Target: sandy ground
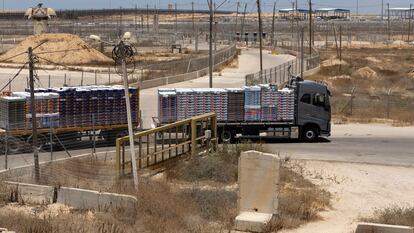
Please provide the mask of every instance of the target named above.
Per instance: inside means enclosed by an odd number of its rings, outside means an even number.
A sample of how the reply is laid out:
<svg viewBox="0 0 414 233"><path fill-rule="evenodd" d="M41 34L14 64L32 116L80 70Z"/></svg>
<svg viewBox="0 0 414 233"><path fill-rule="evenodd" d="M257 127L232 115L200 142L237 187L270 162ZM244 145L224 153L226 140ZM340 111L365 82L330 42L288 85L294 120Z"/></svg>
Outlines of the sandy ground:
<svg viewBox="0 0 414 233"><path fill-rule="evenodd" d="M332 208L326 211L321 213L323 220L307 224L298 229L283 231L283 233L349 233L354 231L359 218L363 216L368 216L372 214L374 210L395 205L406 206L414 205L414 178L414 168L410 168L394 166L385 166L331 162L323 162L308 161L302 162L305 168L305 177L327 189L332 193Z"/></svg>

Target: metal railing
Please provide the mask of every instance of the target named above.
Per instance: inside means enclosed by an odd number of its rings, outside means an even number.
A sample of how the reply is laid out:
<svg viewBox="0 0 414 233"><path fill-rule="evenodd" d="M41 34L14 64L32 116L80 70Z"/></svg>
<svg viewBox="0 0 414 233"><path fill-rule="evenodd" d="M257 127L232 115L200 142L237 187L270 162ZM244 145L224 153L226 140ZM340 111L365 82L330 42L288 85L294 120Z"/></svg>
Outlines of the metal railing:
<svg viewBox="0 0 414 233"><path fill-rule="evenodd" d="M255 85L260 84L275 84L279 85L288 81L291 75L300 75L301 71L301 60L298 58L287 62L271 68L260 71L255 73L249 74L245 76L245 82L247 86ZM304 72L319 67L320 62L320 58L319 54L309 57L305 57L304 62Z"/></svg>
<svg viewBox="0 0 414 233"><path fill-rule="evenodd" d="M202 115L149 130L137 133L134 136L135 143L138 145L136 150L137 158L137 165L138 169L156 166L166 161L180 156L186 154L196 155L197 151L204 150L216 149L218 141L217 126L217 120L215 112ZM116 165L120 175L126 175L128 169L132 174L132 160L127 158L126 153L129 142L129 136L118 138L116 142Z"/></svg>

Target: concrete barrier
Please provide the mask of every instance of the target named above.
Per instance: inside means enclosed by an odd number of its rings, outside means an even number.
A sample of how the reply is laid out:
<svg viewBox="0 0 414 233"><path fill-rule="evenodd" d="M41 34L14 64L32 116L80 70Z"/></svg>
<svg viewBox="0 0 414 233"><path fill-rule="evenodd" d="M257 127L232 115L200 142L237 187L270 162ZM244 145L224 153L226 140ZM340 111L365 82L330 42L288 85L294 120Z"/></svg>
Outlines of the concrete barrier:
<svg viewBox="0 0 414 233"><path fill-rule="evenodd" d="M73 188L61 187L57 192L57 203L65 204L66 205L71 206L78 209L99 209L99 192L90 190L81 189Z"/></svg>
<svg viewBox="0 0 414 233"><path fill-rule="evenodd" d="M89 190L74 188L61 187L57 192L57 203L64 204L79 209L85 209L104 210L112 208L130 207L136 204L137 199L133 196L120 194L110 193L101 193L97 191Z"/></svg>
<svg viewBox="0 0 414 233"><path fill-rule="evenodd" d="M128 195L119 194L111 193L106 193L104 192L99 194L99 208L100 210L104 210L112 208L119 208L132 207L136 205L137 201L136 197Z"/></svg>
<svg viewBox="0 0 414 233"><path fill-rule="evenodd" d="M29 184L25 183L10 182L6 182L8 186L13 190L11 191L16 191L17 189L17 196L19 203L40 204L49 204L53 203L55 198L54 187L42 185Z"/></svg>
<svg viewBox="0 0 414 233"><path fill-rule="evenodd" d="M366 223L359 223L355 232L356 233L414 233L414 228L412 227L405 226L391 225L382 224Z"/></svg>
<svg viewBox="0 0 414 233"><path fill-rule="evenodd" d="M239 197L238 204L239 214L235 219L235 230L246 231L261 232L265 230L266 225L270 222L274 214L278 214L278 190L280 167L280 158L278 155L262 153L255 151L249 151L245 152L242 152L239 161Z"/></svg>

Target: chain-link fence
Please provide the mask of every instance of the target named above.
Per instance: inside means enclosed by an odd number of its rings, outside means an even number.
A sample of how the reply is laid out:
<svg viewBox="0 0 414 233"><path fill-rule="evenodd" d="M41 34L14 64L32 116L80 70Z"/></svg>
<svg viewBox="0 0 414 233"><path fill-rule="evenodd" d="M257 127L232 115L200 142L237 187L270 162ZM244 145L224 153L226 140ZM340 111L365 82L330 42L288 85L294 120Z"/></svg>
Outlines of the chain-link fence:
<svg viewBox="0 0 414 233"><path fill-rule="evenodd" d="M375 94L371 94L366 92L357 91L356 89L352 89L349 93L334 93L331 101L332 109L332 113L337 116L344 116L357 118L363 120L369 121L372 119L387 119L394 120L398 122L405 122L410 123L414 122L414 96L410 96L391 92L379 92Z"/></svg>
<svg viewBox="0 0 414 233"><path fill-rule="evenodd" d="M301 74L301 59L297 58L296 59L289 61L278 66L267 69L251 74L245 75L245 81L246 85L269 84L275 84L279 85L286 82L290 79L292 75L296 76ZM319 54L318 54L311 57L307 57L304 59L303 70L305 72L313 69L319 67L320 62L320 58Z"/></svg>

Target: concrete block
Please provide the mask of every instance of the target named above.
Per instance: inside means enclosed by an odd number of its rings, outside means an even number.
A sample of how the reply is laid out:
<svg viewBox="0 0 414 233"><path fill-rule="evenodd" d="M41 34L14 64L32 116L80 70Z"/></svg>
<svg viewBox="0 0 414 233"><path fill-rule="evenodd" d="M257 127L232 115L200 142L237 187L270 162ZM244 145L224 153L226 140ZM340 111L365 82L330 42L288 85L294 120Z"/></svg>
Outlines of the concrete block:
<svg viewBox="0 0 414 233"><path fill-rule="evenodd" d="M368 223L359 223L355 232L356 233L414 233L414 228L412 227L405 226L391 225L380 224Z"/></svg>
<svg viewBox="0 0 414 233"><path fill-rule="evenodd" d="M128 195L110 193L106 193L104 192L99 194L99 206L100 210L104 210L112 208L117 208L132 207L136 204L137 200L136 197Z"/></svg>
<svg viewBox="0 0 414 233"><path fill-rule="evenodd" d="M17 193L18 201L20 202L32 204L49 204L53 203L54 197L54 187L50 186L32 184L13 182L7 182L7 183L12 189L16 187L17 185Z"/></svg>
<svg viewBox="0 0 414 233"><path fill-rule="evenodd" d="M246 231L261 232L265 230L266 226L278 211L278 190L280 167L280 159L279 155L261 153L256 151L247 151L242 153L239 159L239 193L238 202L239 214L235 220L235 229L241 231Z"/></svg>
<svg viewBox="0 0 414 233"><path fill-rule="evenodd" d="M255 151L242 152L239 161L239 212L255 212L273 214L277 214L278 206L278 190L280 166L280 158L278 155L262 153Z"/></svg>
<svg viewBox="0 0 414 233"><path fill-rule="evenodd" d="M58 191L57 203L65 204L66 205L71 206L78 209L94 209L98 210L99 208L99 199L100 193L96 191L81 189L73 188L61 187Z"/></svg>
<svg viewBox="0 0 414 233"><path fill-rule="evenodd" d="M235 222L235 228L236 230L252 232L263 232L268 224L272 218L273 215L271 214L252 212L242 212L236 217Z"/></svg>

